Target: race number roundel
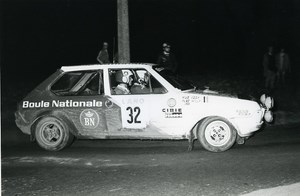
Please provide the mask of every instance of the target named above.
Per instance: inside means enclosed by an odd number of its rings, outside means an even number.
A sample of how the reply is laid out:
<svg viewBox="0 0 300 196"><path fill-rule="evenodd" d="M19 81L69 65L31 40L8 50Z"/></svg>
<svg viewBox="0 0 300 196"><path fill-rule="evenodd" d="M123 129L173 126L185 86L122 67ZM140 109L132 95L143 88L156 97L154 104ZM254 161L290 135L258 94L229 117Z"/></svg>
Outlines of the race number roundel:
<svg viewBox="0 0 300 196"><path fill-rule="evenodd" d="M170 98L167 102L167 103L169 107L174 107L176 104L176 100L174 98Z"/></svg>
<svg viewBox="0 0 300 196"><path fill-rule="evenodd" d="M92 129L96 128L99 124L99 116L95 110L91 109L86 109L82 111L80 115L80 122L83 127L87 128Z"/></svg>

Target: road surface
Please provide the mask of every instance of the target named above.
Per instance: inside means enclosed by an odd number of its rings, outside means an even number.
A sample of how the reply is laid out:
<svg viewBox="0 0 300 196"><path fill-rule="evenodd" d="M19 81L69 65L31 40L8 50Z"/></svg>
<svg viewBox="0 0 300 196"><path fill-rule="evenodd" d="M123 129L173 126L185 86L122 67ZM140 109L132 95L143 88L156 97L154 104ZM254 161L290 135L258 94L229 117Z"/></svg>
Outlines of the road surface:
<svg viewBox="0 0 300 196"><path fill-rule="evenodd" d="M110 195L126 195L131 196L144 195L240 195L261 189L293 184L300 181L300 124L293 125L269 126L249 139L245 145L236 145L231 149L222 153L214 153L204 150L196 140L193 152L187 152L187 141L155 141L125 140L77 140L71 147L59 152L47 152L38 147L36 143L24 142L2 145L2 195ZM17 130L13 125L8 129Z"/></svg>

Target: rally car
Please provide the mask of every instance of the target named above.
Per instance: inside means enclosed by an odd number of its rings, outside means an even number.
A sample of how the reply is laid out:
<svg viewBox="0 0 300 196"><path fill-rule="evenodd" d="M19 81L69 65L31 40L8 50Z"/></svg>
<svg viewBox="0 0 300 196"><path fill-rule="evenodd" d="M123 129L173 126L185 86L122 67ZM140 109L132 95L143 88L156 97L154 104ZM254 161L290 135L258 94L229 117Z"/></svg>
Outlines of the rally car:
<svg viewBox="0 0 300 196"><path fill-rule="evenodd" d="M199 90L184 79L152 64L108 64L106 65L95 65L63 66L44 81L31 92L18 104L18 108L15 113L16 124L23 133L27 134L43 148L50 151L58 151L72 144L74 138L95 139L185 139L189 141L188 149L192 150L194 140L198 139L203 147L209 151L220 152L230 149L235 143L242 143L263 125L264 121L270 122L274 119L271 110L274 102L272 98L262 95L261 101L245 100L234 96L224 95L207 89Z"/></svg>

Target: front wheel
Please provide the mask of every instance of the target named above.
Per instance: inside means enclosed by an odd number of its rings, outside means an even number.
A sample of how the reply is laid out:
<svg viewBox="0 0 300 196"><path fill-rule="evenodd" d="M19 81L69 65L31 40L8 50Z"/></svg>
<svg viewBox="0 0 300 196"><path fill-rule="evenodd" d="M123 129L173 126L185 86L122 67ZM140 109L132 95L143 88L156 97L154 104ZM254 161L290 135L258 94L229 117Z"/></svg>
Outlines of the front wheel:
<svg viewBox="0 0 300 196"><path fill-rule="evenodd" d="M35 136L36 140L40 147L50 151L58 151L64 148L69 145L73 141L74 137L69 131L68 126L62 121L54 117L44 117L37 123L35 131Z"/></svg>
<svg viewBox="0 0 300 196"><path fill-rule="evenodd" d="M205 119L204 119L200 125L198 127L198 138L202 146L207 150L213 152L222 152L227 150L232 147L233 144L235 143L237 134L232 125L225 119L221 117L210 117Z"/></svg>

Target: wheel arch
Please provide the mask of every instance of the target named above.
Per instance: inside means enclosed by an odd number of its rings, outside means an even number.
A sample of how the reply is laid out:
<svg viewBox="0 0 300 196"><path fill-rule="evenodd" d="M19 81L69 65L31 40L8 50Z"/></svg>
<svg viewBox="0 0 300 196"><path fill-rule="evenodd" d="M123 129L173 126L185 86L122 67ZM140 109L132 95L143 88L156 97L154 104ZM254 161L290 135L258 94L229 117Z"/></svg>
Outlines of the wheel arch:
<svg viewBox="0 0 300 196"><path fill-rule="evenodd" d="M78 135L78 131L77 129L71 120L69 120L69 119L65 113L61 111L56 111L50 110L48 111L44 111L38 115L37 116L33 122L30 128L31 134L31 140L35 140L35 136L34 132L39 121L45 117L49 116L60 119L66 123L66 124L69 128L70 133L76 136Z"/></svg>
<svg viewBox="0 0 300 196"><path fill-rule="evenodd" d="M239 131L234 123L227 118L223 116L217 115L208 115L201 118L201 119L196 122L189 132L195 136L195 139L198 139L198 129L199 127L205 119L210 118L216 117L221 118L225 120L226 120L226 122L230 123L231 126L237 134L237 135L241 135L239 133Z"/></svg>

